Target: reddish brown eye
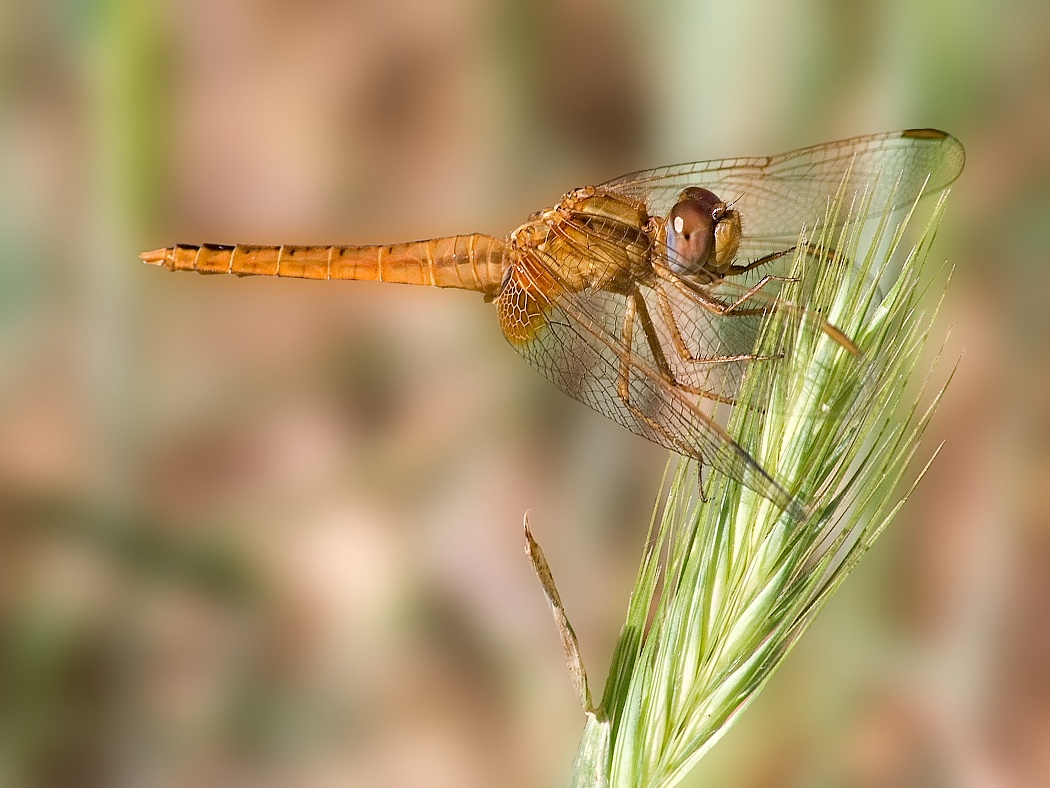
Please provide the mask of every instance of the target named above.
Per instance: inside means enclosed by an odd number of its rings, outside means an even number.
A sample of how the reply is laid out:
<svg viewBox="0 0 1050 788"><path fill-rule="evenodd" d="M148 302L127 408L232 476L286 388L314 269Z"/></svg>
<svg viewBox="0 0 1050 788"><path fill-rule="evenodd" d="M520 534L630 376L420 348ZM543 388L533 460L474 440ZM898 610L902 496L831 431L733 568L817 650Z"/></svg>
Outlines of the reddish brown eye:
<svg viewBox="0 0 1050 788"><path fill-rule="evenodd" d="M716 194L706 188L696 187L689 187L684 190L680 196L680 201L696 201L704 212L714 216L717 211L724 208L724 204Z"/></svg>
<svg viewBox="0 0 1050 788"><path fill-rule="evenodd" d="M669 263L672 270L679 275L695 274L700 272L708 262L715 245L715 223L710 206L702 199L691 198L681 200L671 210L668 221L667 234L667 242L670 250Z"/></svg>

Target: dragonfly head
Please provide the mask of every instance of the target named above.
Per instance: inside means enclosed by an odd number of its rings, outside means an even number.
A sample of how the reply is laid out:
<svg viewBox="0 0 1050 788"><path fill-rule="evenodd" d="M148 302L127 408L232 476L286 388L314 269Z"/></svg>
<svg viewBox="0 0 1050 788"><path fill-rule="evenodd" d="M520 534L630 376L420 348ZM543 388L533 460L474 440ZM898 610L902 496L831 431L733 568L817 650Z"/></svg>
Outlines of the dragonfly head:
<svg viewBox="0 0 1050 788"><path fill-rule="evenodd" d="M680 275L696 275L706 273L723 274L732 264L739 246L741 231L741 224L738 212L709 190L697 187L690 187L683 191L668 217L667 243L671 252L669 261L671 269Z"/></svg>

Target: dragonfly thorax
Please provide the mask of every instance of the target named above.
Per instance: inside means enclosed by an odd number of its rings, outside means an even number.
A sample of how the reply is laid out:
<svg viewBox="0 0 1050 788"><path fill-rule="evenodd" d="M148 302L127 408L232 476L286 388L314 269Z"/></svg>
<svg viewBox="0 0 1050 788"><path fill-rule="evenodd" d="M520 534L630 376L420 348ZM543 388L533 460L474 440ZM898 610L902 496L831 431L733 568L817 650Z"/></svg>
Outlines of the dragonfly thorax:
<svg viewBox="0 0 1050 788"><path fill-rule="evenodd" d="M538 254L548 268L566 288L576 292L587 289L617 289L617 282L631 278L645 278L649 272L652 239L649 234L649 217L642 202L599 187L586 187L569 192L555 207L540 213L513 233L512 242L523 254Z"/></svg>

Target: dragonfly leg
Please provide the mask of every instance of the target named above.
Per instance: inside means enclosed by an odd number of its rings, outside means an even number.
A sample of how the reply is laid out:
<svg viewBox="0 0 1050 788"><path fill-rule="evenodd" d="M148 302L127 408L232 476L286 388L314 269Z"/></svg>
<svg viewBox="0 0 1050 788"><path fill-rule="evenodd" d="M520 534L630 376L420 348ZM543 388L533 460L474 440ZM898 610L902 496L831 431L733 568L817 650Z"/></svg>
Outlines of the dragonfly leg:
<svg viewBox="0 0 1050 788"><path fill-rule="evenodd" d="M775 281L784 282L793 282L798 280L793 278L776 275L765 275L753 286L746 291L735 301L726 308L723 314L729 314L736 311L743 304L756 295L768 284Z"/></svg>
<svg viewBox="0 0 1050 788"><path fill-rule="evenodd" d="M630 380L631 366L628 353L621 358L617 389L619 397L634 417L663 438L667 445L680 453L694 458L698 461L697 476L698 494L701 501L706 503L708 499L705 492L703 480L704 458L696 449L685 444L671 432L662 428L660 424L632 403L630 395ZM660 373L673 385L681 387L674 378L661 348L656 338L655 329L640 291L635 289L627 298L622 331L622 338L625 347L629 350L633 347L633 333L636 318L640 324ZM727 401L719 396L719 401Z"/></svg>
<svg viewBox="0 0 1050 788"><path fill-rule="evenodd" d="M715 296L706 288L678 277L669 270L663 271L657 267L658 275L678 290L688 296L702 307L715 314L722 316L743 316L766 315L773 310L784 309L816 324L820 330L853 355L860 356L860 350L850 338L840 329L826 320L819 314L791 302L773 300L771 296L761 292L763 287L772 281L792 281L788 278L771 275L764 277L754 286L746 291L732 303L728 303ZM759 301L766 298L768 306L741 308L741 304L747 301Z"/></svg>
<svg viewBox="0 0 1050 788"><path fill-rule="evenodd" d="M697 470L697 479L698 495L701 502L707 503L709 499L707 497L705 491L703 477L703 464L701 461Z"/></svg>
<svg viewBox="0 0 1050 788"><path fill-rule="evenodd" d="M631 369L630 356L633 345L633 332L636 313L636 303L634 298L629 296L626 301L621 337L625 350L620 359L620 368L616 384L618 396L627 408L638 418L643 418L648 424L648 419L633 406L630 395L630 379Z"/></svg>
<svg viewBox="0 0 1050 788"><path fill-rule="evenodd" d="M762 356L751 353L733 355L711 356L706 357L693 353L683 335L669 297L663 288L655 287L661 314L670 331L672 340L679 357L683 362L700 365L709 365L760 360L769 360L780 358L780 356Z"/></svg>
<svg viewBox="0 0 1050 788"><path fill-rule="evenodd" d="M688 296L705 309L721 316L744 316L767 315L771 310L784 306L773 301L761 291L772 281L790 282L792 278L773 275L765 275L754 285L732 302L727 302L711 293L707 288L679 277L668 271L660 275L680 292ZM758 300L760 294L769 300L768 306L741 308L744 303L753 299Z"/></svg>
<svg viewBox="0 0 1050 788"><path fill-rule="evenodd" d="M616 384L617 393L620 399L631 414L657 436L659 442L683 455L693 457L703 462L696 449L681 440L671 431L666 429L655 419L632 402L630 381L631 381L632 364L630 358L633 345L634 329L636 318L641 325L660 375L672 385L677 385L663 352L651 331L653 326L640 292L636 289L627 296L621 336L625 352L621 356L619 373Z"/></svg>
<svg viewBox="0 0 1050 788"><path fill-rule="evenodd" d="M678 379L671 368L659 340L656 328L640 290L636 288L628 297L628 308L632 316L632 325L635 315L639 321L648 346L660 373L670 384L683 391L714 401L730 405L735 404L735 400L702 387L688 384ZM687 354L682 358L689 361L692 357L671 313L669 323L673 326L671 334L676 334L681 346L676 343L678 355ZM695 359L697 363L728 363L732 361L751 360L757 356L740 356L715 359ZM663 312L663 303L660 310Z"/></svg>
<svg viewBox="0 0 1050 788"><path fill-rule="evenodd" d="M732 265L726 270L725 275L730 276L740 275L772 262L787 255L792 254L798 250L797 244L785 249L761 257L745 265ZM839 254L833 249L828 249L809 244L804 245L806 254L829 261L835 259Z"/></svg>
<svg viewBox="0 0 1050 788"><path fill-rule="evenodd" d="M632 325L631 329L633 334L633 321L636 316L641 326L646 342L661 375L670 383L678 385L662 347L658 341L655 326L639 288L635 288L628 296L628 309L630 313ZM625 319L625 333L626 331L626 317ZM632 347L628 343L628 348ZM629 338L625 336L625 340Z"/></svg>
<svg viewBox="0 0 1050 788"><path fill-rule="evenodd" d="M715 314L726 316L763 316L769 313L775 306L771 303L768 307L748 308L739 308L740 299L733 303L727 303L713 294L705 287L680 277L668 270L656 269L660 278L667 282L677 291L690 299L706 310ZM758 295L757 291L747 296L748 300Z"/></svg>
<svg viewBox="0 0 1050 788"><path fill-rule="evenodd" d="M797 244L786 249L766 255L751 262L745 265L730 265L726 272L726 275L737 275L745 273L774 261L780 258L793 253L798 249Z"/></svg>

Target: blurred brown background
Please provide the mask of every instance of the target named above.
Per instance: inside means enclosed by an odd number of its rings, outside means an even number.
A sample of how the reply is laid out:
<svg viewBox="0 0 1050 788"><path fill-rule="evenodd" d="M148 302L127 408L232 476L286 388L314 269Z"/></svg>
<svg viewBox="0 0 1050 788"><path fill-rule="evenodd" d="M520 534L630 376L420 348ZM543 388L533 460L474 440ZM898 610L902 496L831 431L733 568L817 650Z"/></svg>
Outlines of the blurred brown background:
<svg viewBox="0 0 1050 788"><path fill-rule="evenodd" d="M969 157L933 254L958 266L943 325L955 324L946 357L965 356L929 440L947 444L920 490L761 697L690 778L691 786L1050 786L1050 308L1050 46L1050 6L1046 2L730 3L480 0L189 0L166 2L40 0L0 4L0 785L23 786L551 786L565 781L581 725L548 612L521 550L520 522L526 509L551 562L599 688L617 635L666 454L568 400L520 361L501 337L493 310L472 294L371 284L176 276L137 264L137 251L178 242L385 242L467 231L506 232L570 188L661 163L776 152L864 132L918 126L947 128L966 144Z"/></svg>

